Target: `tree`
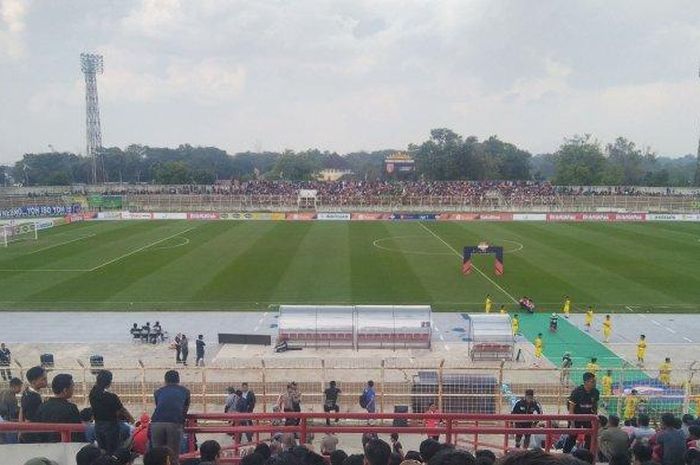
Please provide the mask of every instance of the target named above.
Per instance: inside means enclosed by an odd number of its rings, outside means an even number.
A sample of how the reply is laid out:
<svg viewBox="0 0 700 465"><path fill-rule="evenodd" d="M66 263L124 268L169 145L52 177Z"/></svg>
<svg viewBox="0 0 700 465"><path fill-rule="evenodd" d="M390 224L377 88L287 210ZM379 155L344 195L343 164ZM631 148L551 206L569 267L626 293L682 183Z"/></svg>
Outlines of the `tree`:
<svg viewBox="0 0 700 465"><path fill-rule="evenodd" d="M555 183L561 185L599 185L603 179L606 161L598 141L592 139L591 135L587 134L582 136L576 136L566 139L557 152L557 158L555 179Z"/></svg>
<svg viewBox="0 0 700 465"><path fill-rule="evenodd" d="M608 158L608 170L606 174L606 184L615 185L639 185L643 174L643 168L644 156L634 143L623 137L619 137L611 144L607 144L606 151Z"/></svg>
<svg viewBox="0 0 700 465"><path fill-rule="evenodd" d="M177 161L175 162L169 162L158 165L155 170L155 182L158 184L164 184L177 185L188 184L192 182L192 175L188 167L184 162Z"/></svg>

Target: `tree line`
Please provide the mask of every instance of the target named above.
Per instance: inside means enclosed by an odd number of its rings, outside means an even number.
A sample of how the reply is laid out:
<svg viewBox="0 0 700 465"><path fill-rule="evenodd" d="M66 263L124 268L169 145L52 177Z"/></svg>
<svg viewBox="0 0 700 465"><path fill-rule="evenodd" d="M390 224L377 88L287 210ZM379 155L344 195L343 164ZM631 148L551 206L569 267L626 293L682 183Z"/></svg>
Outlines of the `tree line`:
<svg viewBox="0 0 700 465"><path fill-rule="evenodd" d="M578 135L565 139L556 152L536 155L494 136L482 141L473 136L464 137L449 129L432 129L428 139L419 144L410 144L406 151L415 161L415 171L411 173L385 173L383 159L397 151L393 149L343 154L315 149L296 152L289 150L282 152L242 152L231 155L216 147L196 147L186 144L171 148L130 145L125 148L113 147L100 149L97 169L99 182L175 184L211 184L218 180L238 179L301 180L313 179L322 169L333 169L351 172L348 176L356 179L375 180L399 176L411 179L438 180L546 180L558 185L618 185L683 186L700 185L700 168L694 155L677 158L660 157L647 148L641 148L631 141L620 136L612 142L604 144L589 135ZM27 153L12 166L0 166L0 179L4 184L39 185L66 185L92 182L92 160L78 154L63 152Z"/></svg>

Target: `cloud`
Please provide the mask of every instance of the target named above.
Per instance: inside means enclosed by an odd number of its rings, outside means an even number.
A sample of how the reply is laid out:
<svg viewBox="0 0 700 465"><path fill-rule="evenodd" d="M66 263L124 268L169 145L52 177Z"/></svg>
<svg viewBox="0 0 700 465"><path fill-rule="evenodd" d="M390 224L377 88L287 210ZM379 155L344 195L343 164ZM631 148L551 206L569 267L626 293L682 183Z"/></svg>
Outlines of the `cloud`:
<svg viewBox="0 0 700 465"><path fill-rule="evenodd" d="M27 1L19 0L0 0L0 59L3 55L13 59L17 59L24 53L24 45L22 41L23 33L25 29L25 18L29 5Z"/></svg>

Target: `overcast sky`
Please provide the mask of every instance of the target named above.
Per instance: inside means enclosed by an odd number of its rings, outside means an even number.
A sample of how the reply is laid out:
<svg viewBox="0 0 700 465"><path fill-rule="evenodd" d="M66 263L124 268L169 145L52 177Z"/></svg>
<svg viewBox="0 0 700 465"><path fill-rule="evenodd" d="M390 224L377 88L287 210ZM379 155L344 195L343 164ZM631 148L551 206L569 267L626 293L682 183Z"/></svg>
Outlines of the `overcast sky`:
<svg viewBox="0 0 700 465"><path fill-rule="evenodd" d="M700 0L543 0L369 1L95 0L0 0L0 163L14 162L27 152L48 151L49 143L60 151L85 152L84 87L78 56L83 51L103 53L105 73L98 78L104 146L124 146L133 143L172 147L184 143L219 146L227 151L301 149L314 147L342 152L401 147L427 139L430 128L448 127L460 133L484 138L494 134L536 153L554 151L565 136L587 132L606 142L621 134L664 155L677 156L695 152L700 134Z"/></svg>

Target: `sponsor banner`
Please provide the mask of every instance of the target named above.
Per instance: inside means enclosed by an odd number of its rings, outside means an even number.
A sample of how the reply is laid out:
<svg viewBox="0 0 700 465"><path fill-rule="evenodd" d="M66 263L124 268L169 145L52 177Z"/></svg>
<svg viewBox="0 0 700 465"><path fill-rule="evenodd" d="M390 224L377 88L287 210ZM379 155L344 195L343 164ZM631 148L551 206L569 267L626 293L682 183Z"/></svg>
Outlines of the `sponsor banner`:
<svg viewBox="0 0 700 465"><path fill-rule="evenodd" d="M479 220L484 221L513 221L513 213L480 213L479 216Z"/></svg>
<svg viewBox="0 0 700 465"><path fill-rule="evenodd" d="M513 221L546 221L548 215L541 213L527 213L521 214L515 213L517 214L513 214Z"/></svg>
<svg viewBox="0 0 700 465"><path fill-rule="evenodd" d="M580 214L580 221L597 221L602 222L613 221L614 213L584 213Z"/></svg>
<svg viewBox="0 0 700 465"><path fill-rule="evenodd" d="M255 212L239 212L235 213L219 213L219 219L224 220L262 220L285 219L284 213Z"/></svg>
<svg viewBox="0 0 700 465"><path fill-rule="evenodd" d="M285 214L285 218L286 220L297 221L306 221L315 219L316 214L314 213L287 213Z"/></svg>
<svg viewBox="0 0 700 465"><path fill-rule="evenodd" d="M582 221L582 215L575 213L551 213L546 215L546 221L551 222L559 222L563 221L565 222Z"/></svg>
<svg viewBox="0 0 700 465"><path fill-rule="evenodd" d="M155 220L183 220L187 219L187 213L180 213L158 212L154 212L152 218Z"/></svg>
<svg viewBox="0 0 700 465"><path fill-rule="evenodd" d="M329 220L333 221L333 220L337 221L350 220L351 218L350 213L338 213L331 212L327 213L317 213L317 220Z"/></svg>
<svg viewBox="0 0 700 465"><path fill-rule="evenodd" d="M130 212L126 211L121 213L121 219L126 220L152 220L152 213L148 212Z"/></svg>
<svg viewBox="0 0 700 465"><path fill-rule="evenodd" d="M101 212L97 213L97 219L100 220L118 220L122 218L122 212L108 211L106 212Z"/></svg>
<svg viewBox="0 0 700 465"><path fill-rule="evenodd" d="M70 205L48 205L26 206L3 209L0 209L0 218L17 218L40 217L63 216L74 213L79 213L82 209L80 204L72 204Z"/></svg>
<svg viewBox="0 0 700 465"><path fill-rule="evenodd" d="M286 216L285 213L281 213L277 212L279 213L273 213L269 214L271 215L270 219L276 221L285 220Z"/></svg>
<svg viewBox="0 0 700 465"><path fill-rule="evenodd" d="M392 214L390 218L392 220L414 220L425 221L436 220L439 216L435 214Z"/></svg>
<svg viewBox="0 0 700 465"><path fill-rule="evenodd" d="M187 213L187 219L190 220L215 220L219 219L219 213L211 212L198 212L194 213Z"/></svg>
<svg viewBox="0 0 700 465"><path fill-rule="evenodd" d="M363 212L359 213L351 213L351 220L363 221L367 221L386 220L390 219L391 215L390 213L368 213Z"/></svg>
<svg viewBox="0 0 700 465"><path fill-rule="evenodd" d="M478 219L478 214L474 213L441 213L438 219L441 221L472 221Z"/></svg>
<svg viewBox="0 0 700 465"><path fill-rule="evenodd" d="M639 221L646 221L646 213L612 213L611 216L611 221L630 221L634 222Z"/></svg>
<svg viewBox="0 0 700 465"><path fill-rule="evenodd" d="M700 221L700 214L646 214L647 221L672 221L691 222L695 222Z"/></svg>
<svg viewBox="0 0 700 465"><path fill-rule="evenodd" d="M48 229L54 227L54 220L50 219L46 220L40 220L35 223L35 226L37 230L41 230Z"/></svg>

